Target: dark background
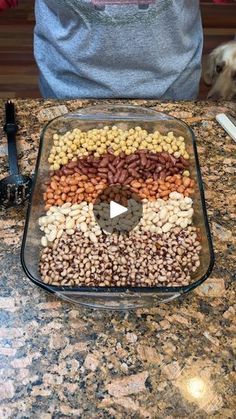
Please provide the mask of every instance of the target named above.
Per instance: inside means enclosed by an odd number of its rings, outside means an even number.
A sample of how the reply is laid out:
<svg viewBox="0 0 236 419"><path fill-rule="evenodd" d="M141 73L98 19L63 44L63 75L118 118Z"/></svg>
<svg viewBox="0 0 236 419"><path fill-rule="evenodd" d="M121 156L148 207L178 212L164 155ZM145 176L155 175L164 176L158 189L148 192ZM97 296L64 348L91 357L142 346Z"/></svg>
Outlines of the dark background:
<svg viewBox="0 0 236 419"><path fill-rule="evenodd" d="M33 50L34 4L33 0L20 0L20 6L16 9L10 9L0 14L0 98L13 98L18 97L27 98L40 96L37 85L37 68L34 61ZM204 54L206 54L221 43L233 39L236 33L236 4L228 5L215 5L211 2L202 0L202 13L205 39ZM200 98L206 98L207 88L202 81L200 92Z"/></svg>

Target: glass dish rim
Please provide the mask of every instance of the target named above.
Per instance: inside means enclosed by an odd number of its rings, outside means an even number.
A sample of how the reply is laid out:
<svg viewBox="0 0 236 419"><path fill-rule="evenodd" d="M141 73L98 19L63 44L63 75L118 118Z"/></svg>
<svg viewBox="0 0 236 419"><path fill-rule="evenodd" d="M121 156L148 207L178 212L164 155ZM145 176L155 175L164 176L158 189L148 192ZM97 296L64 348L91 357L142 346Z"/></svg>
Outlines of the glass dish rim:
<svg viewBox="0 0 236 419"><path fill-rule="evenodd" d="M201 172L198 155L195 134L193 130L187 123L176 117L155 110L151 108L146 108L141 106L118 104L110 104L105 105L94 105L72 111L56 117L46 123L41 131L40 138L39 147L33 179L33 183L28 205L20 255L22 267L25 273L32 282L50 293L56 293L59 295L64 292L71 292L84 295L84 293L93 294L91 293L103 294L107 293L116 294L123 293L135 296L139 293L144 294L172 293L175 292L181 295L189 292L193 290L203 283L211 275L215 262L214 249L207 213L203 182ZM163 115L165 120L174 120L183 125L190 132L191 136L196 166L196 170L202 209L210 259L207 270L204 275L196 281L188 285L164 287L165 286L151 287L111 287L107 286L103 287L76 287L48 285L35 278L28 270L24 256L30 216L33 196L35 191L37 177L41 159L42 148L44 139L44 135L50 125L58 119L70 117L73 115L78 117L83 120L98 120L98 114L89 114L89 111L98 109L106 111L110 107L118 109L134 110L140 110L141 113L137 119L140 120L143 111L150 111L150 116L147 114L143 114L143 119L139 122L155 120L155 117ZM115 121L127 119L127 117L120 117L115 115L109 116L104 114L102 120L115 120ZM128 118L130 121L135 120L135 115ZM88 114L85 113L87 110Z"/></svg>

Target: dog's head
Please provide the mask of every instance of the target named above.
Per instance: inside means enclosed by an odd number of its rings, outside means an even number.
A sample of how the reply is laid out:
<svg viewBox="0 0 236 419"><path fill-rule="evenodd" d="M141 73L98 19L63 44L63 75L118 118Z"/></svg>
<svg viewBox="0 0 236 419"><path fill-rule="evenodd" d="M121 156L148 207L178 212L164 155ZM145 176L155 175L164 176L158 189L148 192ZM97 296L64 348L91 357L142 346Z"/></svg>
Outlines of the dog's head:
<svg viewBox="0 0 236 419"><path fill-rule="evenodd" d="M236 94L236 41L233 41L226 44L220 46L214 50L212 52L208 57L205 63L203 63L203 77L206 84L212 86L207 98L218 99L232 99Z"/></svg>

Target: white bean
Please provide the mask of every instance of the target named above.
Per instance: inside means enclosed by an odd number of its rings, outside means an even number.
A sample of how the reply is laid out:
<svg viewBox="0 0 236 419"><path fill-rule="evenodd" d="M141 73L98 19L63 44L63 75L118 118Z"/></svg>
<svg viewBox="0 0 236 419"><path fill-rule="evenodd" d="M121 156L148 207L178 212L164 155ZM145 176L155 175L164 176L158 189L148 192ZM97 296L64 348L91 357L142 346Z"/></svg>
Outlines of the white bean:
<svg viewBox="0 0 236 419"><path fill-rule="evenodd" d="M80 224L80 229L83 233L87 232L88 228L87 224L84 222Z"/></svg>
<svg viewBox="0 0 236 419"><path fill-rule="evenodd" d="M75 221L74 219L69 217L66 222L66 226L65 224L66 230L70 230L74 228L75 226Z"/></svg>
<svg viewBox="0 0 236 419"><path fill-rule="evenodd" d="M41 243L43 247L47 247L48 244L47 239L44 235L41 239Z"/></svg>
<svg viewBox="0 0 236 419"><path fill-rule="evenodd" d="M170 231L173 226L173 224L169 223L167 223L163 225L162 230L162 231L166 233L166 232Z"/></svg>

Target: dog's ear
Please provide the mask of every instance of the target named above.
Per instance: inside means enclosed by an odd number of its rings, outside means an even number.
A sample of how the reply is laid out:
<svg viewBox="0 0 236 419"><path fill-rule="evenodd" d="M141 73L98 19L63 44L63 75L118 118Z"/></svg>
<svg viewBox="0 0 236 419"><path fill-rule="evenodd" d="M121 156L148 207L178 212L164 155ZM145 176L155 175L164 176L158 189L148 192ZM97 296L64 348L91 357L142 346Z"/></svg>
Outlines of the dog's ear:
<svg viewBox="0 0 236 419"><path fill-rule="evenodd" d="M213 83L213 79L215 74L216 58L214 53L212 53L208 56L203 57L202 66L202 70L203 78L206 84L208 85L212 85Z"/></svg>

